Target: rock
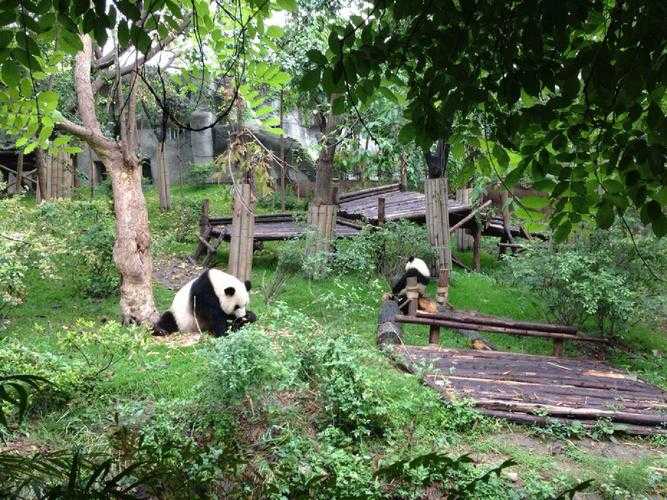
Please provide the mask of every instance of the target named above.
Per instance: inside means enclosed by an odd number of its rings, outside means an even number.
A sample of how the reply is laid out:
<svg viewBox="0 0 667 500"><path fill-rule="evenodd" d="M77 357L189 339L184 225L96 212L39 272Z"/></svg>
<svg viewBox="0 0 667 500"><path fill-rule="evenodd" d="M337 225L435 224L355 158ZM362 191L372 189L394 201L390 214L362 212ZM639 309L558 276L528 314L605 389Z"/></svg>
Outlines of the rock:
<svg viewBox="0 0 667 500"><path fill-rule="evenodd" d="M517 482L519 481L519 477L518 473L509 471L503 471L503 475L509 480L513 482Z"/></svg>

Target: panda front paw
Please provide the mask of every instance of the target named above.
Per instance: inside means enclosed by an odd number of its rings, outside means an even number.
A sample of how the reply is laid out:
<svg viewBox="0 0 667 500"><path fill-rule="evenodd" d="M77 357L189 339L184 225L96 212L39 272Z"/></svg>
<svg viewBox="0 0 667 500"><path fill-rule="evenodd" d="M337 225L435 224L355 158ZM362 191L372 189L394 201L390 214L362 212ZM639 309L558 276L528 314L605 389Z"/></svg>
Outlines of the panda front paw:
<svg viewBox="0 0 667 500"><path fill-rule="evenodd" d="M232 323L232 331L237 331L247 324L255 322L257 319L256 315L251 310L247 310L245 316L240 318L235 318Z"/></svg>

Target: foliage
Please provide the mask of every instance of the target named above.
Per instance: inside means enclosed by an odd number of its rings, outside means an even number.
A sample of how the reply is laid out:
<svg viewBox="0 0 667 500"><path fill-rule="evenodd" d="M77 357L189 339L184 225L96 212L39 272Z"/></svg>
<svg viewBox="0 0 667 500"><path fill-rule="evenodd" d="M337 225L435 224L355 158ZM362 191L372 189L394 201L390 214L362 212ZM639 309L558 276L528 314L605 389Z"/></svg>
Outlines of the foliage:
<svg viewBox="0 0 667 500"><path fill-rule="evenodd" d="M246 397L251 397L259 391L266 391L270 388L285 382L287 376L284 365L280 361L272 347L270 338L257 328L250 325L229 337L216 341L209 355L209 360L211 373L207 381L207 390L213 390L219 396L215 399L227 405L238 403ZM210 382L215 384L212 388Z"/></svg>
<svg viewBox="0 0 667 500"><path fill-rule="evenodd" d="M205 162L191 165L188 172L188 179L192 184L197 185L203 185L209 183L212 176L216 168L215 164L212 162Z"/></svg>
<svg viewBox="0 0 667 500"><path fill-rule="evenodd" d="M335 261L335 268L345 272L379 273L391 281L396 275L403 271L408 258L412 256L420 257L431 266L435 259L435 252L429 241L428 233L425 227L406 221L392 221L379 228L365 227L357 237L338 243Z"/></svg>
<svg viewBox="0 0 667 500"><path fill-rule="evenodd" d="M608 335L614 335L625 330L630 319L655 317L661 313L665 298L661 293L659 284L642 269L643 264L636 253L632 241L621 227L609 232L600 230L582 231L570 243L557 246L545 244L534 244L519 259L510 259L508 266L514 283L526 286L548 304L550 312L557 321L584 327L592 320L599 331ZM667 267L667 260L663 243L648 235L637 234L640 251L651 260L652 269L660 275Z"/></svg>
<svg viewBox="0 0 667 500"><path fill-rule="evenodd" d="M278 272L287 276L292 275L299 274L309 279L316 280L321 280L328 276L332 270L330 262L332 257L330 252L323 250L326 246L321 233L315 228L306 226L302 235L296 238L291 239L285 242L278 251L278 262L277 264Z"/></svg>
<svg viewBox="0 0 667 500"><path fill-rule="evenodd" d="M355 16L331 29L327 50L312 49L301 86L310 89L321 84L329 96L340 96L335 111L340 113L365 102L388 81L407 87L407 116L410 121L401 129L400 137L428 149L432 143L470 125L478 129L480 114L488 162L506 169L509 163L508 149L521 153L521 161L508 175L510 185L527 172L555 201L555 215L550 222L558 239L563 239L581 218L595 216L600 227L607 228L633 204L658 237L667 234L667 191L664 186L664 168L667 151L667 122L664 109L665 86L661 78L665 43L661 21L666 15L664 2L632 0L582 3L575 0L556 5L546 0L531 4L451 2L428 3L392 0L367 7L366 17ZM493 145L486 142L489 129L493 130Z"/></svg>
<svg viewBox="0 0 667 500"><path fill-rule="evenodd" d="M0 431L3 427L6 431L10 426L4 406L8 405L15 408L17 415L16 420L20 423L28 410L29 396L29 391L38 389L43 384L50 382L46 379L35 375L17 374L0 376Z"/></svg>
<svg viewBox="0 0 667 500"><path fill-rule="evenodd" d="M176 219L173 223L172 227L173 231L173 238L176 242L183 243L192 243L196 241L198 232L197 224L201 213L201 203L195 200L183 199L179 199L174 204L174 210Z"/></svg>

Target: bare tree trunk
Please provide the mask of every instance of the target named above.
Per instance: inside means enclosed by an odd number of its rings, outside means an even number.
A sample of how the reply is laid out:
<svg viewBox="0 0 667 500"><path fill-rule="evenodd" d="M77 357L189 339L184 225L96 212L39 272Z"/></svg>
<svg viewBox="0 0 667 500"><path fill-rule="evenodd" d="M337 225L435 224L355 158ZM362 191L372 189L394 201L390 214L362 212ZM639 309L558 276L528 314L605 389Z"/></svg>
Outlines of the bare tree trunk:
<svg viewBox="0 0 667 500"><path fill-rule="evenodd" d="M150 236L147 210L141 184L141 168L135 152L137 148L135 75L132 80L127 101L121 116L121 141L108 139L103 135L96 114L91 78L92 43L88 35L81 36L84 49L77 54L75 62L75 86L78 103L78 110L83 126L64 119L58 124L59 128L74 135L87 142L103 163L111 179L116 220L116 239L113 252L115 264L121 276L120 304L123 323L153 323L157 318L151 285L152 277L152 260L150 252Z"/></svg>
<svg viewBox="0 0 667 500"><path fill-rule="evenodd" d="M160 209L163 211L167 211L171 209L170 183L169 178L169 171L166 164L164 148L165 144L163 135L161 141L158 146L158 163L157 167L158 177L157 179Z"/></svg>
<svg viewBox="0 0 667 500"><path fill-rule="evenodd" d="M284 126L284 92L281 88L280 97L280 126L281 130L280 145L280 157L281 161L280 170L281 209L284 213L286 209L286 172L287 168L285 164L285 155L284 132L283 128Z"/></svg>

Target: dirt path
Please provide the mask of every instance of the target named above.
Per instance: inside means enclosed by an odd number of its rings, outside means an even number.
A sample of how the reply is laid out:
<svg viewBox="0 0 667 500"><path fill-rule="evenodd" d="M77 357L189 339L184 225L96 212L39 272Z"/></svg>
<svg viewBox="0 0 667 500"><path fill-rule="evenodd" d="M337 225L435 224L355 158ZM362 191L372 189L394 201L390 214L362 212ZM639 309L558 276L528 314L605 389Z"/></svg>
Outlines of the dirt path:
<svg viewBox="0 0 667 500"><path fill-rule="evenodd" d="M176 290L180 288L189 281L200 275L205 269L204 267L196 264L192 264L188 259L175 258L157 259L154 262L153 276L155 280L164 286L172 290Z"/></svg>

